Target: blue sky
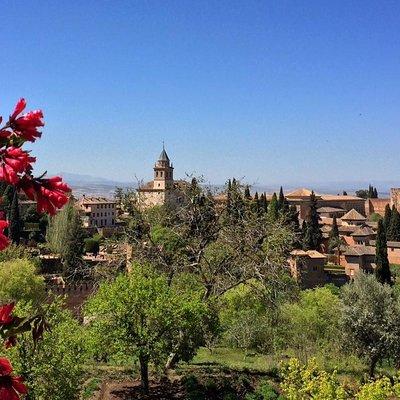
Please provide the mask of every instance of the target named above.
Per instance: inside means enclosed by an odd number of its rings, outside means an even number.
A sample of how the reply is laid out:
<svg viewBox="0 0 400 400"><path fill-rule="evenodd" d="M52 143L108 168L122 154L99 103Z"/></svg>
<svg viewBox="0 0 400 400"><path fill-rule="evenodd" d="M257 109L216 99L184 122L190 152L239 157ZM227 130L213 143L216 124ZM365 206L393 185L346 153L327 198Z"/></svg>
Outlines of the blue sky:
<svg viewBox="0 0 400 400"><path fill-rule="evenodd" d="M43 108L47 124L42 139L34 145L34 153L39 157L38 170L83 173L120 180L151 177L151 169L165 139L168 153L175 163L177 177L187 173L203 174L212 183L223 183L229 176L243 177L250 183L308 182L359 180L371 181L400 178L399 152L400 136L400 1L186 1L4 1L0 3L1 22L0 27L0 114L7 115L17 99L24 95L32 108Z"/></svg>

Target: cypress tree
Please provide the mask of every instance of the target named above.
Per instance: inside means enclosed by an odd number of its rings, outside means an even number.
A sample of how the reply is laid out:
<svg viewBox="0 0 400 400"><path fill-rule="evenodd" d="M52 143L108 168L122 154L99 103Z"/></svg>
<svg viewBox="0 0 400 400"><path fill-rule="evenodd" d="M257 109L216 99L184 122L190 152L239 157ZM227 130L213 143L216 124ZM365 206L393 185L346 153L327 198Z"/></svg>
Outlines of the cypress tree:
<svg viewBox="0 0 400 400"><path fill-rule="evenodd" d="M307 224L307 228L305 238L305 245L308 250L319 250L322 240L322 233L319 226L319 216L317 210L317 200L313 191L310 196L310 210L308 219Z"/></svg>
<svg viewBox="0 0 400 400"><path fill-rule="evenodd" d="M400 241L400 215L396 207L394 205L391 214L390 223L387 229L386 230L387 240L394 241Z"/></svg>
<svg viewBox="0 0 400 400"><path fill-rule="evenodd" d="M300 227L299 220L299 213L297 210L295 205L293 205L289 207L287 215L287 220L292 227L295 232L298 232Z"/></svg>
<svg viewBox="0 0 400 400"><path fill-rule="evenodd" d="M253 199L253 209L258 213L260 210L260 205L258 192L256 192Z"/></svg>
<svg viewBox="0 0 400 400"><path fill-rule="evenodd" d="M13 243L18 245L20 243L21 233L21 222L19 210L18 192L15 188L13 191L13 196L8 215L9 226L8 230L10 239Z"/></svg>
<svg viewBox="0 0 400 400"><path fill-rule="evenodd" d="M378 193L377 188L374 188L374 198L378 198Z"/></svg>
<svg viewBox="0 0 400 400"><path fill-rule="evenodd" d="M267 212L269 220L273 222L274 222L278 219L279 213L278 202L276 193L273 193L272 199L271 200L268 206L268 212Z"/></svg>
<svg viewBox="0 0 400 400"><path fill-rule="evenodd" d="M391 284L391 275L387 251L387 242L385 228L381 219L378 223L378 228L376 242L376 253L375 260L376 266L375 271L375 275L377 279L380 283L385 284L383 283Z"/></svg>
<svg viewBox="0 0 400 400"><path fill-rule="evenodd" d="M370 185L369 184L368 191L368 198L373 198L374 194L373 187Z"/></svg>
<svg viewBox="0 0 400 400"><path fill-rule="evenodd" d="M262 211L267 212L268 208L268 206L265 193L262 193L260 197L260 208Z"/></svg>
<svg viewBox="0 0 400 400"><path fill-rule="evenodd" d="M386 230L388 230L390 225L391 217L391 209L388 203L385 207L385 212L383 222L384 220L384 226Z"/></svg>
<svg viewBox="0 0 400 400"><path fill-rule="evenodd" d="M232 213L232 184L230 178L228 181L226 195L227 193L226 213L227 211L228 218Z"/></svg>
<svg viewBox="0 0 400 400"><path fill-rule="evenodd" d="M278 209L281 210L284 208L285 199L282 186L280 188L278 200Z"/></svg>
<svg viewBox="0 0 400 400"><path fill-rule="evenodd" d="M307 250L306 241L307 228L307 224L306 220L303 220L301 228L301 243L304 250Z"/></svg>
<svg viewBox="0 0 400 400"><path fill-rule="evenodd" d="M250 200L251 198L250 190L248 185L247 184L245 188L244 195L245 199Z"/></svg>
<svg viewBox="0 0 400 400"><path fill-rule="evenodd" d="M329 235L329 250L331 251L337 246L340 239L339 236L339 232L338 228L336 215L334 215L333 219L332 228Z"/></svg>

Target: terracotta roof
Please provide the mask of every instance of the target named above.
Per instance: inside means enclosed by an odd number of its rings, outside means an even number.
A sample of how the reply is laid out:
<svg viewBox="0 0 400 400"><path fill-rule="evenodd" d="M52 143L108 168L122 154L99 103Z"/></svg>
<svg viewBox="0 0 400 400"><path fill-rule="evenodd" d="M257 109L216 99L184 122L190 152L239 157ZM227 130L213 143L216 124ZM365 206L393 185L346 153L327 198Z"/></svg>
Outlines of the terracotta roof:
<svg viewBox="0 0 400 400"><path fill-rule="evenodd" d="M364 221L367 219L364 216L354 209L349 210L344 216L341 217L341 220L349 221Z"/></svg>
<svg viewBox="0 0 400 400"><path fill-rule="evenodd" d="M344 255L352 256L375 255L375 247L371 246L359 245L353 245L355 246L350 246L345 250Z"/></svg>
<svg viewBox="0 0 400 400"><path fill-rule="evenodd" d="M357 226L351 225L342 225L338 227L339 233L343 234L346 233L350 233L355 232L358 228Z"/></svg>
<svg viewBox="0 0 400 400"><path fill-rule="evenodd" d="M370 227L366 226L359 228L350 235L353 236L369 236L375 234L375 233Z"/></svg>
<svg viewBox="0 0 400 400"><path fill-rule="evenodd" d="M365 199L356 196L346 195L336 195L322 194L321 196L321 200L341 201L350 201L348 200L355 201L353 200L358 201L365 202Z"/></svg>
<svg viewBox="0 0 400 400"><path fill-rule="evenodd" d="M312 193L312 191L308 189L304 188L299 188L294 191L289 193L285 195L285 197L292 198L305 197L309 197Z"/></svg>
<svg viewBox="0 0 400 400"><path fill-rule="evenodd" d="M326 213L341 212L345 212L345 210L341 208L329 207L321 207L317 209L318 214L319 213Z"/></svg>
<svg viewBox="0 0 400 400"><path fill-rule="evenodd" d="M387 246L393 248L400 248L400 242L396 241L387 241ZM370 243L373 246L375 246L376 242L375 240L371 240Z"/></svg>
<svg viewBox="0 0 400 400"><path fill-rule="evenodd" d="M293 250L290 254L293 256L301 256L305 257L306 256L312 258L318 258L325 259L326 257L325 255L315 250L307 250L307 251L299 249L295 249L297 250Z"/></svg>
<svg viewBox="0 0 400 400"><path fill-rule="evenodd" d="M320 216L320 220L321 224L328 225L333 225L333 219L332 217L328 217ZM337 218L337 225L340 226L342 225L342 222L340 218Z"/></svg>
<svg viewBox="0 0 400 400"><path fill-rule="evenodd" d="M83 196L79 201L80 204L114 204L117 202L114 200L103 197L91 197Z"/></svg>

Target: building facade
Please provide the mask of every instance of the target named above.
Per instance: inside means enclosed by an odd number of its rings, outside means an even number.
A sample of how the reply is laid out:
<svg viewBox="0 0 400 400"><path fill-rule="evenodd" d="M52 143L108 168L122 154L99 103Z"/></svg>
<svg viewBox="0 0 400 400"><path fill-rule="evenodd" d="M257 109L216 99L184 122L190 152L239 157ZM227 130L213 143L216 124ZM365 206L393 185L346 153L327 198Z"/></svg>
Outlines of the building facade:
<svg viewBox="0 0 400 400"><path fill-rule="evenodd" d="M83 224L84 228L95 228L114 227L116 219L116 201L102 197L88 197L84 195L77 203L78 208L81 212Z"/></svg>
<svg viewBox="0 0 400 400"><path fill-rule="evenodd" d="M139 187L138 192L138 203L140 208L150 208L150 207L163 205L169 203L178 203L180 199L179 188L178 182L174 181L174 176L173 174L174 168L163 145L162 151L153 168L154 173L153 180Z"/></svg>

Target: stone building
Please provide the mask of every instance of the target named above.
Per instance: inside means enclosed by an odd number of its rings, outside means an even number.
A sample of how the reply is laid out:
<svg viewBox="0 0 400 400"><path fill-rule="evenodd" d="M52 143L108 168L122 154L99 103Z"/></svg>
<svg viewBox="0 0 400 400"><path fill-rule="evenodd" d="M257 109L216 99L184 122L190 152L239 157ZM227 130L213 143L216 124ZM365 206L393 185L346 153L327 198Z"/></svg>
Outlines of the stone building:
<svg viewBox="0 0 400 400"><path fill-rule="evenodd" d="M302 288L312 288L318 286L323 286L326 282L326 276L324 269L326 262L326 256L318 251L312 250L305 251L297 249L292 251L288 260L291 273L294 279L300 284Z"/></svg>
<svg viewBox="0 0 400 400"><path fill-rule="evenodd" d="M353 209L357 210L361 214L365 215L365 200L356 196L346 195L341 195L319 194L315 193L318 209L326 216L335 214L338 217ZM311 190L305 188L301 188L287 194L285 196L290 205L294 205L299 213L299 219L306 219L308 216L310 208L310 196L312 192ZM267 198L270 200L271 196Z"/></svg>
<svg viewBox="0 0 400 400"><path fill-rule="evenodd" d="M169 203L178 203L181 199L180 192L180 188L183 182L174 181L173 173L174 169L173 164L171 163L164 146L161 153L153 168L154 172L154 179L139 187L138 192L138 202L140 208L149 208L155 206L163 205Z"/></svg>
<svg viewBox="0 0 400 400"><path fill-rule="evenodd" d="M88 197L84 195L77 203L77 206L81 212L82 216L83 226L86 228L96 228L113 227L115 226L116 212L116 201L102 197Z"/></svg>
<svg viewBox="0 0 400 400"><path fill-rule="evenodd" d="M400 188L391 188L390 191L390 205L391 207L395 206L399 211L400 209Z"/></svg>

